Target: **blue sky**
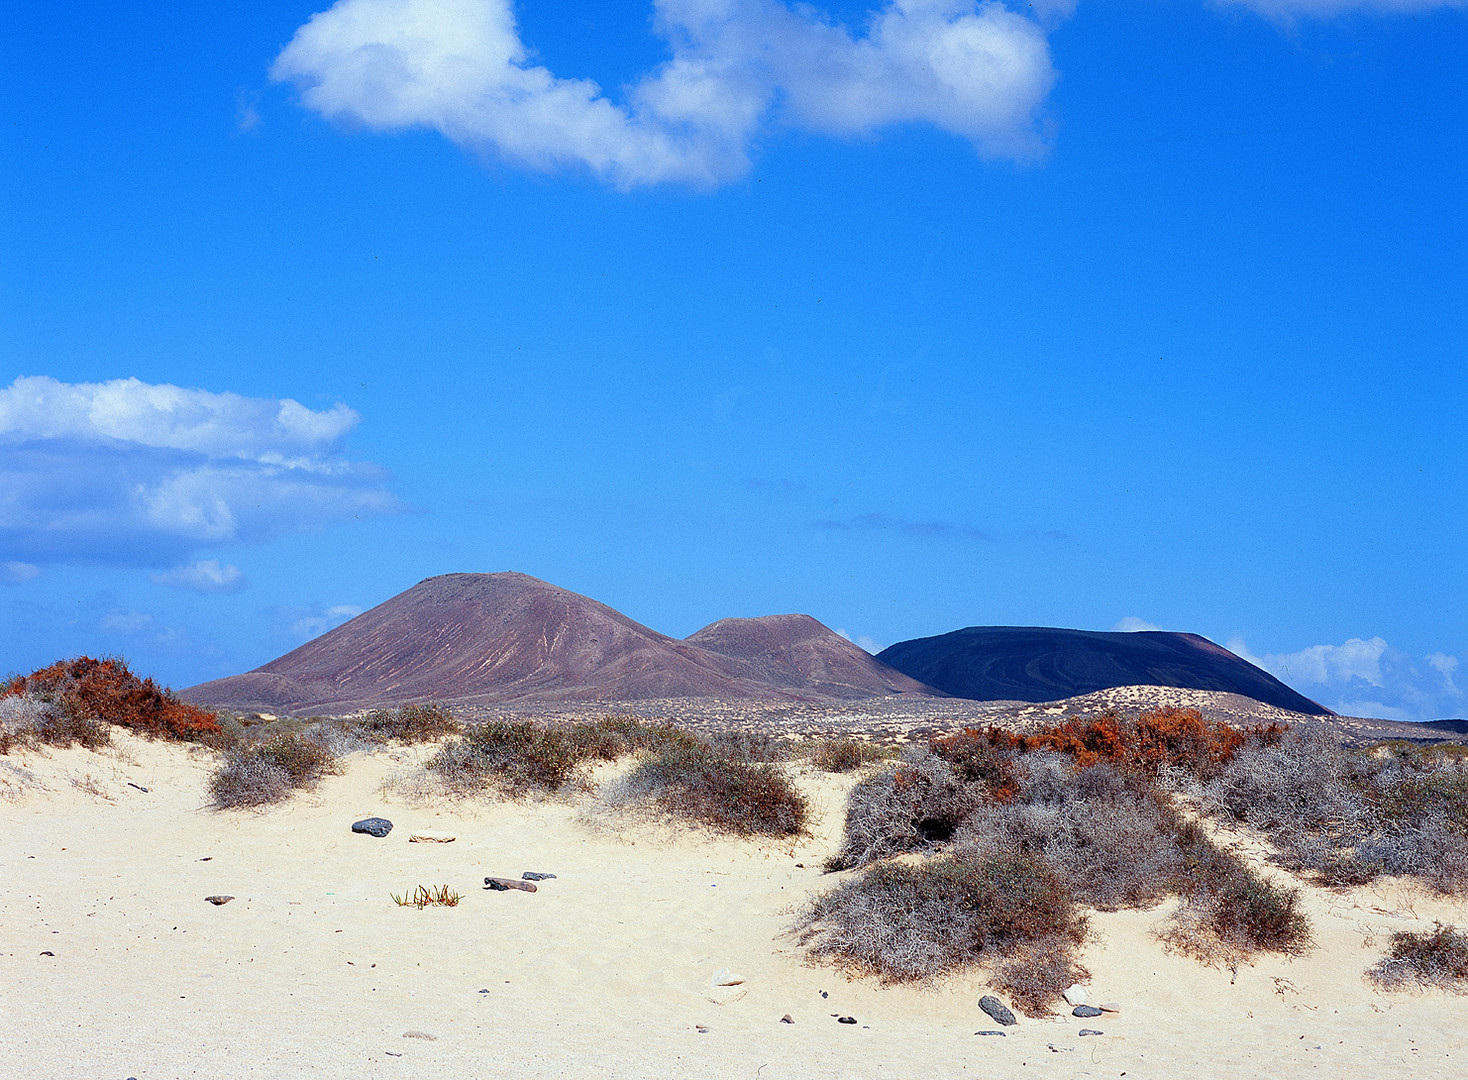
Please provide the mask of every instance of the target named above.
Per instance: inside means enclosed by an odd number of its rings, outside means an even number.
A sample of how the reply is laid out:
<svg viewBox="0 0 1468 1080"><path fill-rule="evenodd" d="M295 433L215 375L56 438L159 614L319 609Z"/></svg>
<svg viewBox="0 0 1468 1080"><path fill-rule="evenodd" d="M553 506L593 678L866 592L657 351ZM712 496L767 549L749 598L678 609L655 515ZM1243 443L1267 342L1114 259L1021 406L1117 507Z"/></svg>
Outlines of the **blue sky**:
<svg viewBox="0 0 1468 1080"><path fill-rule="evenodd" d="M255 4L7 5L0 17L0 670L26 670L66 654L116 652L176 687L254 667L434 573L516 569L594 597L679 637L719 617L803 610L871 647L979 623L1190 630L1235 648L1330 707L1414 719L1467 715L1468 337L1468 7L1460 0L1089 0L1009 5L943 0L791 6L772 0L663 0L650 4L484 0L264 0Z"/></svg>

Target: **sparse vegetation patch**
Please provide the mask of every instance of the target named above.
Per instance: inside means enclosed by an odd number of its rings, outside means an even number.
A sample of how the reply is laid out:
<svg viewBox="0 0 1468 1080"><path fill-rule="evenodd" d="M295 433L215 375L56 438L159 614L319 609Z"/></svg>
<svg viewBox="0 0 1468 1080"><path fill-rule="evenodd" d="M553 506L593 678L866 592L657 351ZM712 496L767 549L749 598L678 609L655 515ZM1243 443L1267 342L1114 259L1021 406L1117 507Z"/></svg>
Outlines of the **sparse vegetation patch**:
<svg viewBox="0 0 1468 1080"><path fill-rule="evenodd" d="M1437 923L1432 931L1424 933L1402 932L1393 933L1389 953L1368 971L1368 977L1375 985L1388 990L1420 989L1435 988L1462 994L1468 992L1468 934L1454 926Z"/></svg>
<svg viewBox="0 0 1468 1080"><path fill-rule="evenodd" d="M240 746L226 752L222 765L210 780L209 789L213 806L219 810L261 806L281 801L297 791L314 787L324 775L338 770L337 759L325 746L303 734L287 731L275 734L260 742Z"/></svg>

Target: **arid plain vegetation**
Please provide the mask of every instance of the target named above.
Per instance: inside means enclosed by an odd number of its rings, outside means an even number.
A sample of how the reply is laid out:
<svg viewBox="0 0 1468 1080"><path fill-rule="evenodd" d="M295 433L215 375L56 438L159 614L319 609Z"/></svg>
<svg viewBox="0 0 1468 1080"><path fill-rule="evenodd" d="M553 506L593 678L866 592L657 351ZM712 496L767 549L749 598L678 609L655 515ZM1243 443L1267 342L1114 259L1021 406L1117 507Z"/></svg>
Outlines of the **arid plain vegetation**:
<svg viewBox="0 0 1468 1080"><path fill-rule="evenodd" d="M1056 1008L1066 987L1085 981L1089 913L1155 907L1171 896L1181 902L1157 931L1160 941L1207 964L1236 968L1262 952L1302 954L1315 945L1300 889L1358 887L1390 875L1444 896L1468 894L1468 765L1461 745L1394 742L1349 751L1323 726L1233 725L1178 708L1070 719L1016 731L992 725L891 743L859 738L795 738L733 728L698 732L674 723L617 716L563 722L511 717L464 723L442 705L416 704L340 718L277 718L203 710L134 675L122 660L82 657L9 679L0 695L0 749L7 753L65 746L103 747L115 725L152 738L195 744L212 760L207 813L232 813L283 803L342 769L348 758L394 745L431 744L411 780L418 792L456 800L589 800L717 835L778 840L807 833L812 811L800 779L805 770L853 773L837 849L825 861L832 882L792 914L791 930L813 960L834 964L854 978L930 982L967 968L980 969L1023 1010L1038 1017ZM1468 946L1458 927L1438 924L1430 932L1397 934L1369 975L1379 987L1468 990ZM1265 860L1242 853L1224 839L1241 831L1257 839Z"/></svg>

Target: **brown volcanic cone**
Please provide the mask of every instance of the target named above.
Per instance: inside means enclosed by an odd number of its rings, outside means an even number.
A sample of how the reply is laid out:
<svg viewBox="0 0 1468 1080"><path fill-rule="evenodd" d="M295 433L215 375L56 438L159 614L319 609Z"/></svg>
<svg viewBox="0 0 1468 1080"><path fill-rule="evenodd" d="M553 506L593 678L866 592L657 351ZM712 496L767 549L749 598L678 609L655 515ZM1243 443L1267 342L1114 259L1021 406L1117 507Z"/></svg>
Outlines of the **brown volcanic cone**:
<svg viewBox="0 0 1468 1080"><path fill-rule="evenodd" d="M180 693L186 700L210 705L281 712L346 711L406 702L621 701L692 697L793 700L880 695L920 686L860 653L876 676L860 682L856 659L840 660L849 644L814 621L785 637L756 633L727 653L662 635L593 600L520 573L450 574L431 578L253 672L196 685ZM840 646L818 641L823 634ZM758 625L763 620L731 620Z"/></svg>
<svg viewBox="0 0 1468 1080"><path fill-rule="evenodd" d="M750 618L728 618L708 625L683 641L740 662L748 678L774 687L817 694L830 699L855 700L900 693L933 696L936 691L884 664L807 614L789 614Z"/></svg>

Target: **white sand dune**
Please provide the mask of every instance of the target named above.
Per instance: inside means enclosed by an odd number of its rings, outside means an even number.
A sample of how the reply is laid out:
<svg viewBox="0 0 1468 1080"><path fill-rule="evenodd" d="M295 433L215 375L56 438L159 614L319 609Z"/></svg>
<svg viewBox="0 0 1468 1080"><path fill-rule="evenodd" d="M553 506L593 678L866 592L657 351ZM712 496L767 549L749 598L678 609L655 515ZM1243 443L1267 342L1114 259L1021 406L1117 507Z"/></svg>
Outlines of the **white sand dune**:
<svg viewBox="0 0 1468 1080"><path fill-rule="evenodd" d="M0 760L0 1076L72 1078L683 1077L838 1078L875 1077L1463 1077L1468 1071L1463 999L1443 994L1381 995L1361 978L1394 930L1468 919L1466 906L1393 888L1307 894L1319 948L1303 959L1266 958L1233 974L1164 951L1152 933L1168 909L1095 915L1086 953L1092 1000L1120 1002L1124 1012L1094 1020L1023 1018L1003 1039L973 1034L996 1026L975 1007L987 984L978 972L931 987L885 987L809 963L783 931L795 906L834 882L816 868L836 844L847 780L803 772L800 781L822 810L813 837L794 844L743 842L661 831L646 824L590 821L572 805L413 801L382 793L382 780L412 755L354 756L316 791L264 812L212 812L205 807L210 754L117 734L115 750L59 751ZM402 909L388 898L419 885L449 885L465 895L457 908ZM558 874L536 893L483 891L484 875L518 877L526 869ZM721 968L743 975L745 995L724 1005L709 1000L709 980ZM351 821L385 815L397 826L385 840L350 833ZM455 843L408 843L415 830L454 833ZM205 902L211 893L236 897L223 907Z"/></svg>

